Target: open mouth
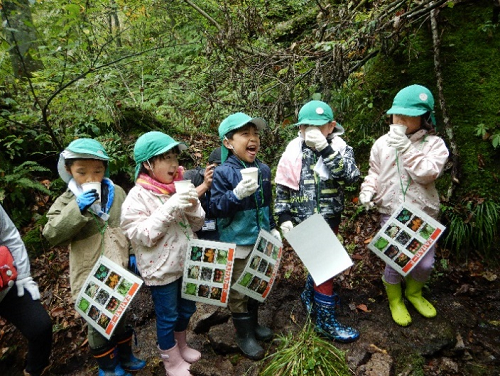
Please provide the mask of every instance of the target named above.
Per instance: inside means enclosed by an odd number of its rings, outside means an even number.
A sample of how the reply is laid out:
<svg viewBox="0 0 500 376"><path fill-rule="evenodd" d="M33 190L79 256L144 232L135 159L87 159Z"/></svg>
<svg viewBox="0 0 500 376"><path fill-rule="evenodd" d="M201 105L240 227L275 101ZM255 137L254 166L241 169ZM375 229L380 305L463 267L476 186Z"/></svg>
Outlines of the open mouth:
<svg viewBox="0 0 500 376"><path fill-rule="evenodd" d="M257 146L253 145L248 147L247 148L246 150L249 155L254 156L256 155L257 151Z"/></svg>

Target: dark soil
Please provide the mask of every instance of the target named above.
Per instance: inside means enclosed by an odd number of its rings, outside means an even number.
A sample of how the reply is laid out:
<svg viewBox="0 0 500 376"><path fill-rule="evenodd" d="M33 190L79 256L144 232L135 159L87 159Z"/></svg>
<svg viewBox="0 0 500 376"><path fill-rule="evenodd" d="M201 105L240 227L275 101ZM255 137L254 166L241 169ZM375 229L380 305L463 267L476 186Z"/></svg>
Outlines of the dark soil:
<svg viewBox="0 0 500 376"><path fill-rule="evenodd" d="M486 267L478 260L460 264L445 249L438 252L435 270L424 294L437 308L438 316L432 319L424 319L413 308L409 307L413 322L407 329L397 326L391 319L386 296L380 278L384 264L365 246L377 231L375 214L361 213L354 222L345 222L341 230L346 248L351 254L355 266L336 278L336 288L342 300L338 315L339 321L360 329L360 340L350 344L334 344L345 352L353 374L378 376L407 375L447 375L451 376L500 375L500 281L498 277L500 268ZM70 300L67 249L56 248L32 262L32 271L40 286L43 303L51 315L54 325L54 344L50 374L80 376L97 375L96 363L90 357L86 340L86 326L74 310ZM227 309L201 304L192 320L188 341L202 352L202 360L190 367L193 376L227 376L258 375L259 369L267 362L254 362L242 357L233 340L234 331ZM260 310L261 322L271 327L277 334L300 331L306 320L306 314L299 297L305 278L304 268L294 252L287 246L280 268L280 276L270 296ZM137 356L148 361L147 367L135 375L150 376L166 375L156 350L155 318L149 291L143 287L130 310L130 319L136 330L138 342L135 348ZM11 376L22 375L23 363L26 352L26 343L18 331L0 318L0 375ZM269 355L277 349L276 341L265 345Z"/></svg>

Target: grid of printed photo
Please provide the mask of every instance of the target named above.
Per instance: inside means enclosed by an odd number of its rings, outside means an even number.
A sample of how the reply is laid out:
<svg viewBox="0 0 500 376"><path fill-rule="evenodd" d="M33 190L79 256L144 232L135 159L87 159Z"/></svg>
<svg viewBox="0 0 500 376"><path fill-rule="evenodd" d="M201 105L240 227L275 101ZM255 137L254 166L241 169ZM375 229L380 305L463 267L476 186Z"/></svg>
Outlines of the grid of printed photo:
<svg viewBox="0 0 500 376"><path fill-rule="evenodd" d="M261 230L258 238L250 257L249 261L244 270L241 276L232 287L232 288L261 302L265 300L271 291L279 266L282 254L282 243L267 231Z"/></svg>
<svg viewBox="0 0 500 376"><path fill-rule="evenodd" d="M227 306L228 296L233 267L234 253L236 245L234 244L196 239L189 241L184 271L182 290L182 297L186 299L202 302L223 307Z"/></svg>
<svg viewBox="0 0 500 376"><path fill-rule="evenodd" d="M142 280L136 276L102 255L92 270L77 297L75 308L87 322L99 331L104 337L110 338L116 325L142 284Z"/></svg>
<svg viewBox="0 0 500 376"><path fill-rule="evenodd" d="M430 248L434 245L445 230L444 226L425 213L409 204L403 203L395 212L368 245L369 249L404 276L408 274L422 258Z"/></svg>

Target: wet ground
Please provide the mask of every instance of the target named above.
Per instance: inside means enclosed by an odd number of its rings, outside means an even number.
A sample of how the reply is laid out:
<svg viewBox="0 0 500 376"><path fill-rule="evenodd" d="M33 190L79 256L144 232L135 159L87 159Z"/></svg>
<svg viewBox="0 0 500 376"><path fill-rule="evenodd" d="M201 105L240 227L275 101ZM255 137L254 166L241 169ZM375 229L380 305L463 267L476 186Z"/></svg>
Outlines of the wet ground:
<svg viewBox="0 0 500 376"><path fill-rule="evenodd" d="M432 319L424 319L413 308L409 307L413 322L407 329L397 326L391 319L386 296L380 279L383 263L365 247L367 241L376 231L375 226L359 223L346 226L344 244L354 245L347 247L355 264L350 270L336 278L336 288L342 300L338 315L339 321L357 328L361 332L360 340L350 344L335 344L344 351L354 375L386 376L401 375L435 375L458 376L500 375L500 268L487 267L478 260L461 263L455 262L446 250L438 252L436 267L424 294L437 308L438 316ZM55 249L52 253L32 262L34 271L45 270L34 273L41 286L42 298L55 323L54 344L50 374L80 376L97 375L97 368L88 351L85 328L81 319L77 317L69 299L66 249ZM256 375L265 362L254 362L242 357L233 340L234 331L227 309L200 304L192 321L188 341L202 353L202 360L191 367L193 376L229 376ZM270 296L260 310L261 321L269 326L277 333L298 332L306 322L306 315L299 298L305 275L303 266L292 250L287 247L280 268L280 276ZM131 320L137 332L136 355L148 361L148 366L135 375L142 376L154 376L165 375L156 350L155 320L149 291L143 288L131 308ZM1 354L0 375L11 376L22 375L22 363L27 347L19 333L11 326L0 320L0 348ZM277 344L263 344L271 355L275 351Z"/></svg>

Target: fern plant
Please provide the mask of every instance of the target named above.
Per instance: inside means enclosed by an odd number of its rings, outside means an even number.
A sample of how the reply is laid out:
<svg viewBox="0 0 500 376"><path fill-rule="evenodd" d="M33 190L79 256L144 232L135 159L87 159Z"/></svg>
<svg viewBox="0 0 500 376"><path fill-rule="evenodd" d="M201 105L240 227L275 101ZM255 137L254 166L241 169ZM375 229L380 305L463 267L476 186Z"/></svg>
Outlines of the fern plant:
<svg viewBox="0 0 500 376"><path fill-rule="evenodd" d="M10 216L13 222L19 227L23 226L31 220L32 213L26 209L36 204L37 194L50 195L51 193L46 187L35 178L37 175L50 173L49 169L41 166L37 163L32 161L26 161L20 165L12 168L12 172L8 170L11 165L7 165L5 170L0 168L0 174L2 178L0 182L0 201Z"/></svg>

